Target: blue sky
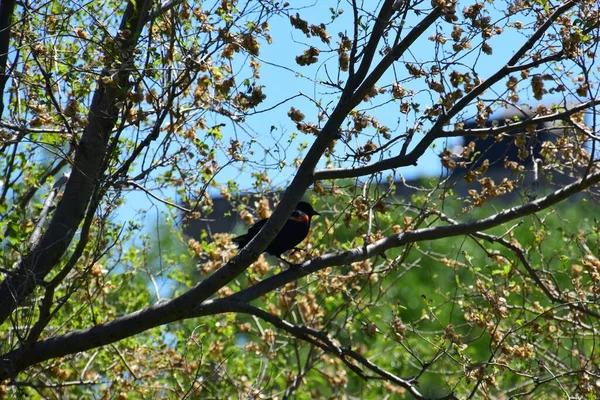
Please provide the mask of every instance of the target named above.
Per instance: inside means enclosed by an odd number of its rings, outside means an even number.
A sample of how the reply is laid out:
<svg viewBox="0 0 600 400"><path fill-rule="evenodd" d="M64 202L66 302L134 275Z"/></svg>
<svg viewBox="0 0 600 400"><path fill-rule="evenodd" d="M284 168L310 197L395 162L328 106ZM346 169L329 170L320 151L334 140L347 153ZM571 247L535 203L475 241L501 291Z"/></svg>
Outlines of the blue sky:
<svg viewBox="0 0 600 400"><path fill-rule="evenodd" d="M279 147L288 166L279 171L275 168L268 171L273 187L285 188L296 170L291 166L293 159L299 156L297 149L301 142L311 145L315 137L296 132L295 125L286 114L292 106L302 111L309 121L317 122L318 109L307 97L319 99L324 104L335 104L338 95L319 83L318 79L324 77L326 71L330 74L337 73L337 55L322 53L317 64L300 68L295 62L295 58L311 45L325 47L317 38L308 39L302 32L290 28L289 20L284 16L272 18L269 22L273 41L271 45L262 44L259 58L262 64L260 73L266 99L256 110L260 112L248 118L243 127L235 127L227 120L215 119L207 121L208 126L225 122L226 126L222 129L225 143L239 135L240 141L247 139L245 135L250 134L255 138L253 161L260 165L264 156L267 163L276 161L265 154ZM502 66L527 39L524 33L517 30L509 30L499 37L492 37L488 43L493 47L493 55L480 54L476 47L479 43L474 41L473 46L476 50L458 61L475 67L484 80ZM145 221L139 221L152 236L166 234L157 229L167 214L177 219L179 212L169 213L166 206L138 190L125 193L125 203L118 211L117 220L124 222L133 218L140 219L139 211L148 210ZM415 122L414 115L406 116L400 113L398 103L385 103L384 95L363 103L358 107L369 110L381 122L397 129L396 133L401 133ZM420 62L434 59L435 43L427 39L435 33L435 27L424 34L399 63L381 78L385 85L395 81L394 72L401 78L408 75L402 62ZM417 166L404 168L398 172L408 179L424 176L437 176L444 172L436 154L445 147L451 147L461 141L456 139L448 142L441 140L420 159ZM314 24L331 22L330 6L339 2L321 1L304 2L312 6L305 8L297 5L303 2L293 1L297 8L291 14L299 13L302 18ZM241 189L251 189L251 167L241 171L239 164L225 168L215 179L223 184L230 180L235 181ZM338 3L347 9L328 29L334 48L338 31L345 31L351 36L351 9L347 3ZM408 88L416 92L415 99L422 104L422 109L432 104L426 83L422 79L410 82ZM174 189L154 192L160 197L178 202ZM485 98L494 98L506 88L503 82L487 93ZM446 37L450 37L449 24L442 23L438 28ZM534 105L538 102L531 97L522 96L521 102ZM167 280L158 279L162 290L166 289ZM408 19L408 25L415 25L420 19ZM298 96L280 106L275 106L294 96ZM227 160L222 153L218 162L222 163ZM289 137L297 133L297 137L288 144ZM498 12L492 20L501 18ZM212 190L213 195L218 196L218 190ZM467 5L473 2L460 2ZM337 150L344 151L341 145ZM544 98L545 103L552 100ZM457 8L462 11L462 4ZM467 111L473 113L473 108Z"/></svg>
<svg viewBox="0 0 600 400"><path fill-rule="evenodd" d="M307 38L301 31L291 28L287 17L273 17L269 22L272 39L272 45L262 44L259 59L262 65L260 73L266 99L257 109L258 113L248 117L243 127L236 127L226 120L215 119L208 121L208 125L224 122L224 143L228 143L230 138L237 138L241 141L246 140L249 133L255 140L252 149L256 154L249 157L254 165L240 170L240 163L225 168L215 179L222 184L233 179L241 189L251 189L251 172L261 169L261 164L275 165L279 158L285 160L288 167L269 169L268 174L274 187L285 188L294 173L293 160L299 156L298 147L304 141L309 147L314 140L312 136L297 132L295 125L286 114L292 106L305 113L307 121L317 122L318 109L308 98L318 99L323 104L335 105L338 94L318 82L327 75L337 74L337 55L333 52L328 54L322 51L318 63L307 67L299 67L294 59L310 46L327 48L318 38ZM506 29L502 35L493 37L487 41L493 49L493 55L482 54L477 47L481 38L475 38L472 42L474 51L456 61L475 68L484 80L502 66L527 39L527 31L516 29ZM345 2L323 1L294 1L290 9L290 14L298 13L302 18L313 24L327 23L333 49L338 39L338 32L345 32L351 37L352 15L350 5ZM359 105L359 109L366 109L382 123L396 129L395 134L403 133L415 123L415 117L411 114L407 115L400 114L398 103L386 103L390 96L384 95ZM434 42L428 39L437 31L434 27L422 35L408 53L383 76L380 85L389 85L397 79L407 75L403 62L423 62L433 59L436 48ZM417 166L404 168L398 172L408 179L420 176L436 176L443 172L436 154L446 146L451 147L461 141L455 139L449 142L441 140L420 159ZM421 103L421 110L433 103L424 79L408 82L406 88L415 91L414 101ZM163 210L163 206L139 191L127 194L127 205L132 209L146 209L153 203ZM486 93L485 98L493 98L505 89L503 81ZM438 32L449 38L451 26L442 22L437 28ZM492 21L503 18L502 12L490 6ZM536 106L537 101L531 97L521 96L520 102ZM175 194L162 192L157 195L176 201ZM415 25L422 17L417 18L413 15L407 22L407 26ZM334 7L338 17L333 24L330 7ZM473 3L464 1L458 5L459 14L464 6ZM222 153L218 160L221 164L227 160ZM280 106L275 106L294 96L298 96ZM342 155L345 150L340 144L338 149ZM339 17L339 8L345 9ZM546 104L553 99L544 98ZM297 133L295 140L288 139ZM472 107L468 112L475 113Z"/></svg>

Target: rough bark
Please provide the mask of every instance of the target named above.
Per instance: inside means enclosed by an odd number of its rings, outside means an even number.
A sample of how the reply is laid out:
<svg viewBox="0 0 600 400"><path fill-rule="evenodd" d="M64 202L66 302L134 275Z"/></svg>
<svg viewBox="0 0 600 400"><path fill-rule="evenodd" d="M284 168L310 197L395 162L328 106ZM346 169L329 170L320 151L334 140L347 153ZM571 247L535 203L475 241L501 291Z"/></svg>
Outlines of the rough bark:
<svg viewBox="0 0 600 400"><path fill-rule="evenodd" d="M130 71L128 67L127 57L135 47L140 34L147 20L151 0L138 5L128 4L121 23L121 30L135 28L130 38L115 39L115 47L120 47L124 66L118 73L118 85L105 86L100 80L94 94L88 117L88 124L83 133L75 155L72 171L63 196L56 209L48 227L34 247L23 258L13 273L0 284L0 323L4 322L24 299L31 294L38 285L42 284L45 277L60 261L65 254L84 216L93 192L103 174L102 168L106 156L108 143L119 116L120 109L116 104L128 91ZM106 77L109 73L106 68L101 75Z"/></svg>
<svg viewBox="0 0 600 400"><path fill-rule="evenodd" d="M11 20L14 12L15 0L2 0L0 4L0 93L4 93L5 86L8 80L9 75L7 70L8 54L9 45L11 34ZM0 96L0 118L2 117L4 106L4 96Z"/></svg>

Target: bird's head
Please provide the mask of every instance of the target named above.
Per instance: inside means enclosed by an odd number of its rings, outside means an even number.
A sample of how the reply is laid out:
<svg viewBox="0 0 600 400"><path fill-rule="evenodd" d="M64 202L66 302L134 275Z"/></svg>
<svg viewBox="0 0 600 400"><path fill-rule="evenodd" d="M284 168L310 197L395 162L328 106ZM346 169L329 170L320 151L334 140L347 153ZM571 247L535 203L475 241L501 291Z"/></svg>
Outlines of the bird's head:
<svg viewBox="0 0 600 400"><path fill-rule="evenodd" d="M300 202L296 207L289 218L298 222L310 223L309 222L312 216L317 215L321 215L316 211L315 211L309 203L304 202Z"/></svg>
<svg viewBox="0 0 600 400"><path fill-rule="evenodd" d="M314 210L312 206L309 203L305 202L299 202L295 209L300 211L307 215L309 218L315 215L320 215L320 213Z"/></svg>

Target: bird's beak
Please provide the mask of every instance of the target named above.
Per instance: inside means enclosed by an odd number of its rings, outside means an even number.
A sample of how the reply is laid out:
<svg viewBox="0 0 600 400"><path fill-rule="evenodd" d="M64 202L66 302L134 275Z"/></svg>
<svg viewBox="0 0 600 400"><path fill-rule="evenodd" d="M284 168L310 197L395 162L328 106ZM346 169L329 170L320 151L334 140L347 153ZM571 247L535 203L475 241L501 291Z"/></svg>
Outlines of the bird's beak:
<svg viewBox="0 0 600 400"><path fill-rule="evenodd" d="M322 215L320 213L314 210L313 211L313 215Z"/></svg>

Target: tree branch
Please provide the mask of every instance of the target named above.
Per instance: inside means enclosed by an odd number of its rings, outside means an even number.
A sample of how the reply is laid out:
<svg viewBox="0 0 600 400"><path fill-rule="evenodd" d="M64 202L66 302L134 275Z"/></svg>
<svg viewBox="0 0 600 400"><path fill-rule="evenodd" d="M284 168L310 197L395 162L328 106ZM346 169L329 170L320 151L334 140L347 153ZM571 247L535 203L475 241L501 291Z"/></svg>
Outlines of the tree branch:
<svg viewBox="0 0 600 400"><path fill-rule="evenodd" d="M489 78L478 85L457 102L448 112L440 116L425 136L410 153L400 155L364 166L353 168L341 168L316 171L314 175L314 180L338 179L362 176L386 170L412 165L417 165L417 162L434 140L443 137L443 127L450 122L452 118L462 110L472 101L496 83L511 73L538 66L549 61L555 61L566 56L562 51L547 57L533 61L525 65L515 66L516 61L532 47L535 42L530 39L524 44L506 64ZM532 36L537 41L556 19L578 3L572 0L557 8L548 19ZM358 91L365 95L375 83L369 80L378 70L379 64ZM441 13L441 10L437 9L422 21L420 25L435 12ZM397 46L401 47L410 35ZM400 47L397 51L402 54Z"/></svg>
<svg viewBox="0 0 600 400"><path fill-rule="evenodd" d="M600 319L600 313L578 304L574 304L572 301L564 299L560 294L558 295L554 294L553 290L545 283L542 280L538 275L535 269L527 259L525 250L518 245L511 242L501 237L480 232L475 232L471 234L474 237L479 238L492 243L497 243L505 247L514 253L519 259L527 273L547 297L551 302L560 304L595 318ZM457 226L458 222L438 211L432 211L443 220Z"/></svg>
<svg viewBox="0 0 600 400"><path fill-rule="evenodd" d="M28 249L32 249L38 245L41 235L42 229L46 222L48 214L49 213L55 199L58 194L61 187L65 185L68 180L69 176L65 173L60 179L55 182L43 205L32 233L29 240L28 245Z"/></svg>
<svg viewBox="0 0 600 400"><path fill-rule="evenodd" d="M467 235L495 227L521 217L527 216L554 205L600 182L600 172L595 172L568 185L544 197L525 204L507 209L484 219L447 226L434 226L401 233L381 239L369 245L341 252L327 254L318 258L305 262L297 268L292 268L270 277L250 287L230 296L230 298L239 301L251 301L288 283L330 266L339 265L346 265L382 254L389 249L420 241Z"/></svg>
<svg viewBox="0 0 600 400"><path fill-rule="evenodd" d="M401 55L441 14L441 10L436 8L415 27L399 45L379 63L375 69L365 80L357 91L351 96L343 96L332 113L305 157L291 183L284 193L278 205L265 225L258 233L233 259L194 288L182 296L181 307L187 307L191 304L198 304L205 300L226 284L243 272L251 263L255 261L281 229L295 206L301 199L308 188L314 181L314 174L315 168L329 144L338 136L339 128L351 110L362 101L365 95L395 59ZM353 83L347 82L347 86Z"/></svg>
<svg viewBox="0 0 600 400"><path fill-rule="evenodd" d="M353 98L355 102L354 106L358 105L364 98L365 96L379 80L384 73L389 69L391 65L401 57L410 47L442 14L442 8L436 7L411 30L404 39L388 52L385 56L374 68L372 72L368 75L354 94Z"/></svg>
<svg viewBox="0 0 600 400"><path fill-rule="evenodd" d="M551 114L539 115L534 114L515 123L506 124L501 126L469 129L461 129L450 131L444 131L441 137L447 138L452 137L487 135L493 136L510 131L522 132L527 126L540 124L557 121L564 121L568 117L574 114L593 107L599 103L600 99L592 99L590 101L573 106L564 111L556 111L551 113Z"/></svg>
<svg viewBox="0 0 600 400"><path fill-rule="evenodd" d="M372 62L377 49L378 44L385 30L389 23L389 20L393 13L392 7L394 0L386 0L382 6L376 20L368 42L363 53L362 59L359 67L355 74L351 72L354 70L353 64L357 61L351 56L350 62L352 65L347 83L344 90L344 95L349 97L353 95L356 88L363 80L367 74ZM351 55L356 55L357 41L357 22L355 13L355 19L354 24L355 28L353 44ZM353 7L356 14L356 6Z"/></svg>
<svg viewBox="0 0 600 400"><path fill-rule="evenodd" d="M233 312L250 314L260 318L278 328L283 330L300 339L308 342L318 347L327 352L335 355L341 360L354 372L362 378L366 380L373 379L383 379L396 384L406 389L417 399L428 399L416 389L416 383L411 379L403 379L378 366L357 352L349 348L338 345L330 339L326 332L317 330L306 326L301 326L292 324L269 313L259 308L243 302L233 301L221 301L218 307L218 313ZM363 367L375 373L377 378L366 376L358 366L350 361L349 358ZM455 399L456 397L452 393L439 399ZM215 310L209 311L209 313L214 314Z"/></svg>
<svg viewBox="0 0 600 400"><path fill-rule="evenodd" d="M8 51L11 34L11 20L14 12L15 0L4 0L0 2L0 118L2 117L4 106L4 90L9 77L9 74L7 70L8 55Z"/></svg>
<svg viewBox="0 0 600 400"><path fill-rule="evenodd" d="M22 260L12 275L4 280L0 285L0 323L4 322L14 310L43 280L46 275L57 265L69 246L74 235L84 216L94 189L97 185L106 154L106 149L112 130L116 123L120 110L117 104L127 92L131 85L129 81L130 70L129 65L131 55L143 28L152 2L147 0L141 4L129 2L122 18L120 31L128 30L132 32L130 37L116 39L124 57L123 67L117 73L118 85L108 86L100 82L92 100L87 124L75 155L74 165L62 199L59 203L48 227L37 244ZM111 75L107 66L102 73L103 77Z"/></svg>
<svg viewBox="0 0 600 400"><path fill-rule="evenodd" d="M473 234L537 212L554 205L600 182L600 172L595 172L564 187L542 198L503 211L481 220L445 226L438 226L408 231L381 239L369 245L346 251L329 254L306 262L295 268L289 269L223 299L213 300L200 305L196 302L187 303L187 299L197 296L195 292L202 283L176 299L155 305L100 325L40 341L27 348L20 348L3 355L0 361L0 381L12 377L17 373L32 365L46 360L96 348L140 333L148 329L179 320L207 315L208 310L212 310L216 313L230 301L247 303L290 282L330 266L345 265L379 255L389 249L420 241Z"/></svg>

